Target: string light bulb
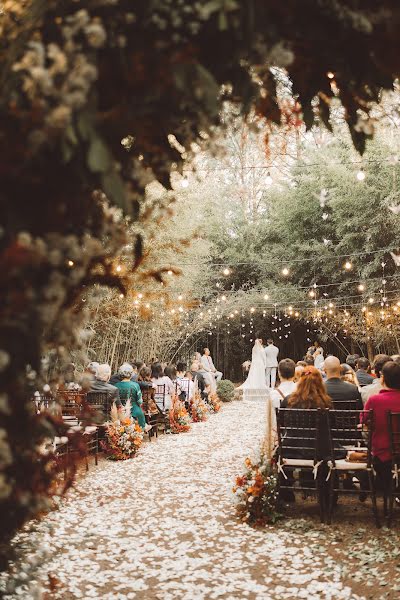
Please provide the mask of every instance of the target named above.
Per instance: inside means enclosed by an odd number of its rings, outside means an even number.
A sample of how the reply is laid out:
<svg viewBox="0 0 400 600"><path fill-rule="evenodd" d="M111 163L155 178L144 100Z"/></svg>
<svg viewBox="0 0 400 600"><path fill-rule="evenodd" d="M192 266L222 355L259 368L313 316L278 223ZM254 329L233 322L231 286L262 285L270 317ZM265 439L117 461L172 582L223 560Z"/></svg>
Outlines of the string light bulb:
<svg viewBox="0 0 400 600"><path fill-rule="evenodd" d="M185 177L183 180L182 178L181 184L182 188L187 188L189 186L189 182L188 181Z"/></svg>
<svg viewBox="0 0 400 600"><path fill-rule="evenodd" d="M269 295L267 294L264 295L264 300L268 300L269 299Z"/></svg>
<svg viewBox="0 0 400 600"><path fill-rule="evenodd" d="M286 267L285 266L282 270L282 274L285 276L288 276L289 274L289 269Z"/></svg>
<svg viewBox="0 0 400 600"><path fill-rule="evenodd" d="M352 264L348 259L344 264L345 271L346 270L351 270L352 268Z"/></svg>
<svg viewBox="0 0 400 600"><path fill-rule="evenodd" d="M225 268L223 271L223 275L228 276L232 273L231 272L229 268Z"/></svg>
<svg viewBox="0 0 400 600"><path fill-rule="evenodd" d="M360 180L360 182L365 180L366 176L365 172L363 168L362 168L357 172L356 177L359 182Z"/></svg>
<svg viewBox="0 0 400 600"><path fill-rule="evenodd" d="M69 267L73 267L74 266L74 262L72 260L68 260L67 263Z"/></svg>
<svg viewBox="0 0 400 600"><path fill-rule="evenodd" d="M121 265L117 265L116 270L117 272L121 272L122 268Z"/></svg>
<svg viewBox="0 0 400 600"><path fill-rule="evenodd" d="M365 286L363 284L359 284L358 289L358 291L363 292L365 290Z"/></svg>

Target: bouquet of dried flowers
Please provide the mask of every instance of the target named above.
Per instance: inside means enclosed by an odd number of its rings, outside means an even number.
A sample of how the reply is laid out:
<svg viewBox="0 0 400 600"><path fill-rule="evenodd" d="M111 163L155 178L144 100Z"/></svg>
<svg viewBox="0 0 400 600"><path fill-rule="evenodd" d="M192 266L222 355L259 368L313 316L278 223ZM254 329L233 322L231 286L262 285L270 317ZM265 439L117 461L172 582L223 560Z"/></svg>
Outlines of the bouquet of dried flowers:
<svg viewBox="0 0 400 600"><path fill-rule="evenodd" d="M245 474L236 478L236 483L232 490L234 494L237 505L237 512L243 522L256 525L264 525L268 523L274 523L283 516L278 512L278 507L277 475L275 467L262 455L259 460L254 462L248 457L245 462L246 470Z"/></svg>
<svg viewBox="0 0 400 600"><path fill-rule="evenodd" d="M190 427L191 420L190 416L183 403L179 399L178 397L174 396L172 399L172 405L169 414L171 431L174 433L186 432L190 430L191 426Z"/></svg>
<svg viewBox="0 0 400 600"><path fill-rule="evenodd" d="M221 408L221 403L219 398L216 392L211 392L208 396L208 403L210 411L211 412L219 412Z"/></svg>
<svg viewBox="0 0 400 600"><path fill-rule="evenodd" d="M137 453L142 443L144 435L143 431L136 421L131 418L131 404L129 399L125 406L118 409L114 402L111 412L111 420L105 424L106 432L105 440L101 441L101 446L110 460L125 460L134 457Z"/></svg>
<svg viewBox="0 0 400 600"><path fill-rule="evenodd" d="M194 395L193 399L191 403L191 415L193 422L197 422L206 421L209 410L205 402L202 398L200 392L197 390Z"/></svg>

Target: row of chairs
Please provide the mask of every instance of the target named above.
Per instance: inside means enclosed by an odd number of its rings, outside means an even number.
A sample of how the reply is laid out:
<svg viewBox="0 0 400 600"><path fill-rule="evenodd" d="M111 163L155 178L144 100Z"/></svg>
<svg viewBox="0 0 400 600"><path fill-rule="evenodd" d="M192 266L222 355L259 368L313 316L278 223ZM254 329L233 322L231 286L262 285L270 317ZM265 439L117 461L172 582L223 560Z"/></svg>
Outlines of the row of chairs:
<svg viewBox="0 0 400 600"><path fill-rule="evenodd" d="M376 484L380 474L375 471L371 449L374 426L373 411L309 409L291 409L276 409L277 419L278 441L275 457L279 473L278 486L288 494L297 491L317 493L321 522L331 523L334 505L339 493L370 495L372 502L372 508L376 526L380 527L376 496ZM388 416L392 460L390 481L383 481L384 512L390 527L392 521L395 498L400 495L398 476L400 472L400 413L390 412ZM354 476L360 482L360 489L351 484ZM344 457L349 453L350 460Z"/></svg>

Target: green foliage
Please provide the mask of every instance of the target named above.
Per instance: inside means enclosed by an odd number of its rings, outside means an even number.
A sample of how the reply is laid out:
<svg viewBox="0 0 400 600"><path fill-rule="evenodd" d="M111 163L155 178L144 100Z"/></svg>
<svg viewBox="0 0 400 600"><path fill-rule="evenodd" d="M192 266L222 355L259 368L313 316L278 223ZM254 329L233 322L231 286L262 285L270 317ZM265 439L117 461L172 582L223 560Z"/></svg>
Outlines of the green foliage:
<svg viewBox="0 0 400 600"><path fill-rule="evenodd" d="M233 383L229 380L220 380L217 385L217 394L221 401L226 402L230 402L234 399L235 387Z"/></svg>

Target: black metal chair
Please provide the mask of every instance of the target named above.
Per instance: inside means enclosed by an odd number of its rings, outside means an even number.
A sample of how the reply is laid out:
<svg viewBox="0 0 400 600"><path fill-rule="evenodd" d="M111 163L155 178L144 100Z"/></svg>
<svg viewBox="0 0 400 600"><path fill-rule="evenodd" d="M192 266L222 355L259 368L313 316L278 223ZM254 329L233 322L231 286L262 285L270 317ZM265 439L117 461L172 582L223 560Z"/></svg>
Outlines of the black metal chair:
<svg viewBox="0 0 400 600"><path fill-rule="evenodd" d="M371 496L373 513L377 527L381 527L377 508L375 482L371 450L372 435L374 423L373 418L373 411L347 410L330 410L328 414L329 428L330 458L328 462L329 472L328 477L329 485L328 524L331 524L334 502L339 494L359 494L360 490L353 486L345 487L340 485L343 481L342 474L348 478L354 476L360 480L361 492ZM346 458L336 458L340 448L342 451L365 453L365 460L359 461L350 461Z"/></svg>
<svg viewBox="0 0 400 600"><path fill-rule="evenodd" d="M346 410L362 410L362 405L360 400L335 400L332 402L332 406L333 410L345 411Z"/></svg>
<svg viewBox="0 0 400 600"><path fill-rule="evenodd" d="M100 392L88 392L86 395L86 402L88 406L92 409L94 418L99 425L110 419L110 413L113 402L109 393Z"/></svg>
<svg viewBox="0 0 400 600"><path fill-rule="evenodd" d="M166 400L167 396L166 385L164 384L157 384L157 388L155 394L155 401L160 411L159 415L159 419L158 423L162 426L165 432L170 431L170 424L168 410L166 406Z"/></svg>
<svg viewBox="0 0 400 600"><path fill-rule="evenodd" d="M321 443L322 427L324 420L326 426L326 411L321 409L276 409L277 418L278 446L276 453L276 459L278 471L278 490L302 491L304 493L313 493L317 495L321 521L324 522L326 513L326 495L324 487L327 470L321 450ZM296 481L295 474L299 474Z"/></svg>
<svg viewBox="0 0 400 600"><path fill-rule="evenodd" d="M396 412L388 411L388 425L390 444L391 458L390 469L390 473L382 473L382 477L384 500L384 507L385 515L387 518L387 525L389 528L392 524L394 504L400 496L400 484L399 480L400 474L400 412ZM388 500L389 502L389 509L388 506Z"/></svg>
<svg viewBox="0 0 400 600"><path fill-rule="evenodd" d="M143 412L145 416L146 423L152 426L152 429L148 431L150 441L153 436L158 437L158 425L160 418L160 410L157 405L157 413L151 411L151 406L155 404L154 398L155 392L154 388L149 387L141 389L143 402L142 407Z"/></svg>

